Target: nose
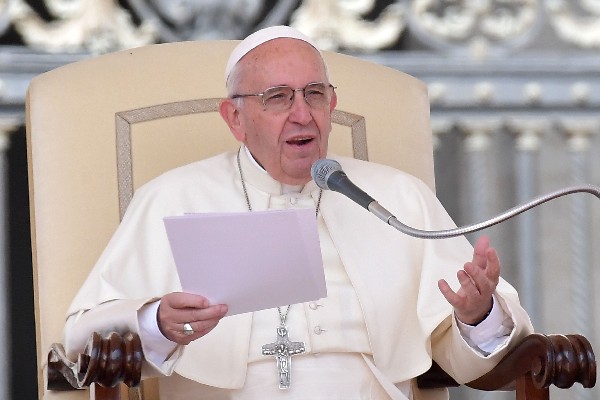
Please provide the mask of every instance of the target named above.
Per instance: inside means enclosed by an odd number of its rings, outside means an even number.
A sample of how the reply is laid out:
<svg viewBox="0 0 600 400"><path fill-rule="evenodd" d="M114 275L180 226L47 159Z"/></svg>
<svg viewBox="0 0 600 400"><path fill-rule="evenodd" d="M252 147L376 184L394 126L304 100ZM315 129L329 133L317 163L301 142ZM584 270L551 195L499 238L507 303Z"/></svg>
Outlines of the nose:
<svg viewBox="0 0 600 400"><path fill-rule="evenodd" d="M292 104L290 107L290 112L289 119L294 122L305 124L309 123L312 119L312 116L310 112L311 108L309 104L306 102L303 89L295 89L292 100Z"/></svg>

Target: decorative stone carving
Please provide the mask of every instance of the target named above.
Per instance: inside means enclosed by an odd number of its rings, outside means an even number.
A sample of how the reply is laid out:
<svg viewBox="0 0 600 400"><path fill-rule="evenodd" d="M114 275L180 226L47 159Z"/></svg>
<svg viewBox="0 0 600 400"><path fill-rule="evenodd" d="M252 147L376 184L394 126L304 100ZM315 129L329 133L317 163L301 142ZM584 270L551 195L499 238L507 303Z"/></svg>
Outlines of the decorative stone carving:
<svg viewBox="0 0 600 400"><path fill-rule="evenodd" d="M515 147L518 151L527 152L535 152L539 151L542 145L542 138L550 127L548 121L544 119L534 118L511 118L506 123L507 128L515 135Z"/></svg>
<svg viewBox="0 0 600 400"><path fill-rule="evenodd" d="M276 2L263 17L263 9L267 5L265 0L232 0L228 1L208 0L201 1L185 0L127 0L127 4L114 0L48 0L44 2L49 12L55 19L51 21L45 21L23 0L0 0L0 34L12 22L24 41L28 46L48 52L89 52L97 54L159 42L205 39L238 39L263 26L283 24L297 6L298 0L284 0ZM129 10L124 8L126 4L140 23L136 25Z"/></svg>
<svg viewBox="0 0 600 400"><path fill-rule="evenodd" d="M112 51L122 48L136 47L154 42L155 35L149 24L144 22L138 27L133 25L130 14L119 6L117 0L46 0L45 3L49 11L56 19L49 22L44 21L29 5L22 0L12 0L10 10L12 19L16 29L30 47L36 48L49 52L74 52L89 51L94 54Z"/></svg>
<svg viewBox="0 0 600 400"><path fill-rule="evenodd" d="M453 129L455 125L455 121L451 119L445 118L432 118L431 122L432 136L432 140L433 148L434 152L440 149L442 145L441 137L449 133Z"/></svg>
<svg viewBox="0 0 600 400"><path fill-rule="evenodd" d="M511 47L528 41L538 18L538 6L539 0L500 0L478 1L414 0L411 6L410 30L428 45L439 48L469 48L472 40L483 40L506 47Z"/></svg>
<svg viewBox="0 0 600 400"><path fill-rule="evenodd" d="M151 25L158 36L159 40L166 42L203 39L238 39L243 37L262 26L282 24L289 16L297 4L298 0L285 0L276 2L264 17L260 19L266 4L266 0L230 0L226 1L214 0L195 1L191 0L127 0L127 2L139 19Z"/></svg>
<svg viewBox="0 0 600 400"><path fill-rule="evenodd" d="M457 124L458 126L464 134L464 149L468 152L484 152L488 150L491 144L491 135L502 127L502 121L497 118L482 118L480 119L470 119L460 120Z"/></svg>
<svg viewBox="0 0 600 400"><path fill-rule="evenodd" d="M1 154L9 148L10 140L9 138L10 132L14 127L11 122L7 127L5 122L4 121L0 121L0 154ZM4 173L4 171L0 171L0 173Z"/></svg>
<svg viewBox="0 0 600 400"><path fill-rule="evenodd" d="M565 136L567 144L567 148L571 151L576 152L583 152L590 149L592 136L600 133L600 121L596 118L563 118L558 123L559 127Z"/></svg>
<svg viewBox="0 0 600 400"><path fill-rule="evenodd" d="M0 35L4 33L5 33L6 29L10 26L11 20L9 9L10 0L0 0Z"/></svg>
<svg viewBox="0 0 600 400"><path fill-rule="evenodd" d="M600 48L600 2L596 0L547 0L547 12L550 23L559 37L568 42L583 48Z"/></svg>
<svg viewBox="0 0 600 400"><path fill-rule="evenodd" d="M591 89L590 85L584 82L574 82L570 89L570 93L572 98L574 102L580 105L585 105L589 100L591 93Z"/></svg>
<svg viewBox="0 0 600 400"><path fill-rule="evenodd" d="M410 30L411 35L433 49L465 51L475 59L486 58L488 54L524 47L534 39L542 26L550 25L559 39L583 48L600 48L600 3L596 0L489 0L483 1L435 0L398 0L386 5L377 0L232 0L44 0L44 4L53 19L47 22L29 6L26 0L0 0L0 35L5 33L12 24L28 46L50 52L83 52L100 53L158 42L221 38L239 39L262 27L284 23L289 20L291 25L312 36L322 48L328 50L377 51L396 44L403 33ZM383 8L375 20L367 20L365 16Z"/></svg>
<svg viewBox="0 0 600 400"><path fill-rule="evenodd" d="M473 95L476 101L481 105L489 104L493 101L495 94L496 90L494 84L491 82L486 81L482 81L475 84L473 90Z"/></svg>
<svg viewBox="0 0 600 400"><path fill-rule="evenodd" d="M523 86L523 96L526 103L532 105L539 104L543 97L543 87L541 83L535 82L529 82Z"/></svg>
<svg viewBox="0 0 600 400"><path fill-rule="evenodd" d="M431 104L443 104L447 93L448 89L447 85L441 82L433 82L428 85L428 93Z"/></svg>
<svg viewBox="0 0 600 400"><path fill-rule="evenodd" d="M363 15L373 10L376 0L304 0L299 8L293 13L290 24L304 33L314 38L321 49L330 50L346 49L364 51L374 51L395 44L406 27L404 6L399 3L388 5L374 21L364 20Z"/></svg>

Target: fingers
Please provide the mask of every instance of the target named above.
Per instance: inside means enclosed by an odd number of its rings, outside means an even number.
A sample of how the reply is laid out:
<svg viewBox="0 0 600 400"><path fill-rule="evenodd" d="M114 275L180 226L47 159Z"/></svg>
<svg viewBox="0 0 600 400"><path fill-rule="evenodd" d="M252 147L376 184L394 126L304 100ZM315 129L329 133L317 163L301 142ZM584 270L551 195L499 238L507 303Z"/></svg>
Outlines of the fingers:
<svg viewBox="0 0 600 400"><path fill-rule="evenodd" d="M457 293L453 291L449 285L445 280L442 279L438 281L438 287L441 292L448 302L455 308L459 308L461 304L462 299Z"/></svg>
<svg viewBox="0 0 600 400"><path fill-rule="evenodd" d="M210 305L207 299L202 296L185 293L171 293L163 296L157 314L157 321L160 330L165 337L170 340L180 344L188 344L210 332L227 313L227 306L222 304ZM184 324L190 323L193 330L192 334L188 334L184 333Z"/></svg>
<svg viewBox="0 0 600 400"><path fill-rule="evenodd" d="M472 262L464 265L463 269L470 277L480 293L484 294L493 292L498 283L500 274L500 262L496 250L490 246L490 242L488 236L481 236L476 242L474 248Z"/></svg>
<svg viewBox="0 0 600 400"><path fill-rule="evenodd" d="M174 329L169 333L176 338L175 342L186 345L195 340L205 335L217 326L220 320L227 312L227 307L224 305L215 305L217 306L212 306L206 309L208 311L213 310L214 312L212 317L195 321L184 323L176 324L170 327ZM192 330L191 334L184 331L184 325L188 323Z"/></svg>
<svg viewBox="0 0 600 400"><path fill-rule="evenodd" d="M205 308L209 306L209 301L205 297L198 295L187 293L176 292L174 293L170 293L162 297L161 302L166 303L173 309L196 308Z"/></svg>
<svg viewBox="0 0 600 400"><path fill-rule="evenodd" d="M457 271L457 278L460 285L457 291L453 291L446 281L442 280L438 282L438 287L446 299L453 307L458 318L465 323L470 323L478 320L488 312L491 307L492 301L492 296L499 282L500 272L501 268L499 258L495 249L490 246L489 238L483 236L477 240L474 248L472 261L465 263L462 270Z"/></svg>
<svg viewBox="0 0 600 400"><path fill-rule="evenodd" d="M459 270L457 273L457 277L460 284L460 287L458 291L453 291L447 282L443 279L438 282L438 287L446 299L455 309L462 310L470 309L472 303L479 302L482 297L482 294L465 271Z"/></svg>
<svg viewBox="0 0 600 400"><path fill-rule="evenodd" d="M486 254L488 249L490 249L490 242L488 236L479 237L474 246L473 256L472 260L473 264L483 267L485 266L487 257Z"/></svg>
<svg viewBox="0 0 600 400"><path fill-rule="evenodd" d="M465 263L464 270L470 277L480 293L484 294L493 292L495 289L499 281L501 267L499 259L495 249L489 248L486 253L485 263L483 265L479 265L472 263Z"/></svg>
<svg viewBox="0 0 600 400"><path fill-rule="evenodd" d="M196 314L196 319L184 319L189 317L184 317L183 321L180 316L177 323L170 321L165 324L164 333L167 338L177 343L187 345L192 341L202 337L208 333L218 324L221 319L227 312L227 305L214 305L206 308ZM191 334L184 332L184 324L189 323L193 331Z"/></svg>

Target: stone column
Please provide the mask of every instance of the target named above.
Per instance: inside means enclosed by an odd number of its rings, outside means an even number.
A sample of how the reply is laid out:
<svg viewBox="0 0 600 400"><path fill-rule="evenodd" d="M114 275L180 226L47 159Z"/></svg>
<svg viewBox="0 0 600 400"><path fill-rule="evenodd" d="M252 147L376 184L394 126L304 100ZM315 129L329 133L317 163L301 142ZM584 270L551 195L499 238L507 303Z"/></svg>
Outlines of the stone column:
<svg viewBox="0 0 600 400"><path fill-rule="evenodd" d="M10 328L8 288L9 254L8 241L8 172L7 151L10 145L9 134L14 129L15 124L0 120L0 349L5 349L5 354L10 345ZM0 358L0 399L10 399L10 357L4 356Z"/></svg>
<svg viewBox="0 0 600 400"><path fill-rule="evenodd" d="M571 299L572 321L573 331L585 335L593 344L595 331L594 296L594 269L591 252L593 244L591 240L591 203L592 199L589 195L583 193L570 196L570 226ZM592 134L598 132L599 121L591 121L577 120L575 121L563 121L561 125L566 138L570 159L570 184L576 184L589 183L590 178L589 163L589 154ZM574 389L573 398L584 400L591 400L595 397L591 390L586 390L577 385Z"/></svg>
<svg viewBox="0 0 600 400"><path fill-rule="evenodd" d="M537 331L542 332L544 331L540 300L541 286L540 274L545 271L540 271L539 244L539 214L536 207L522 214L516 219L517 229L517 267L518 289L521 303L528 312ZM526 203L535 197L539 195L539 168L538 159L541 142L541 136L548 127L544 121L524 120L514 120L509 123L510 128L516 135L515 145L516 153L515 159L516 201L519 205Z"/></svg>
<svg viewBox="0 0 600 400"><path fill-rule="evenodd" d="M432 139L432 143L434 154L440 149L442 145L441 141L443 135L447 134L453 127L453 121L448 119L436 118L432 118L431 121Z"/></svg>
<svg viewBox="0 0 600 400"><path fill-rule="evenodd" d="M451 216L457 221L460 214L460 207L456 189L461 175L456 173L457 169L457 161L461 159L458 153L457 138L455 134L455 122L452 118L440 117L432 117L431 122L433 151L435 163L435 173L436 195Z"/></svg>
<svg viewBox="0 0 600 400"><path fill-rule="evenodd" d="M463 199L461 208L463 211L463 220L461 224L480 222L491 217L490 208L490 191L493 191L493 185L490 184L490 179L489 150L492 142L491 135L499 129L500 125L499 121L495 119L485 119L481 120L472 120L459 122L459 127L464 133L465 137L463 143L463 147L465 154L465 170L466 181L464 185L465 189L462 195ZM477 232L470 235L472 240L481 235L481 233Z"/></svg>
<svg viewBox="0 0 600 400"><path fill-rule="evenodd" d="M593 267L591 261L591 219L590 196L583 194L570 195L571 242L572 288L573 312L574 329L579 332L586 335L593 335L593 317L592 302L593 287L591 279L593 275ZM580 121L576 122L564 122L562 127L566 137L570 159L570 184L589 183L590 178L589 167L589 151L591 143L591 136L596 129L592 122Z"/></svg>
<svg viewBox="0 0 600 400"><path fill-rule="evenodd" d="M463 147L465 158L464 173L466 177L461 195L462 225L469 223L481 222L491 217L491 202L494 191L494 185L491 179L491 170L489 153L492 143L492 136L501 126L500 120L493 118L467 120L458 122L458 126L464 134ZM504 392L489 392L477 391L463 387L461 393L457 398L468 400L508 400L508 394ZM482 233L476 232L468 235L472 244Z"/></svg>

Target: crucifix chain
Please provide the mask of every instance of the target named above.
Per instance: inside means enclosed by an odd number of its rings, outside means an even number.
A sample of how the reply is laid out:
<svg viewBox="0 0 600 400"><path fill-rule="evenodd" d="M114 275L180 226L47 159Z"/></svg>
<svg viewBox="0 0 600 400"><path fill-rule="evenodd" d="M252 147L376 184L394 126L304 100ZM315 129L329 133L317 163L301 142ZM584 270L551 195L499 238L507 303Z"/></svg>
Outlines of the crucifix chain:
<svg viewBox="0 0 600 400"><path fill-rule="evenodd" d="M291 305L288 305L284 314L279 306L277 308L280 320L280 325L277 329L277 336L276 341L262 346L262 354L268 356L274 356L276 359L279 378L279 389L288 389L290 385L290 378L291 358L293 355L300 354L306 351L304 342L294 342L289 339L286 321ZM240 149L237 155L237 163L243 190L248 209L248 211L253 211L247 190L240 162ZM318 216L323 189L321 189L318 198L316 208L316 216Z"/></svg>

